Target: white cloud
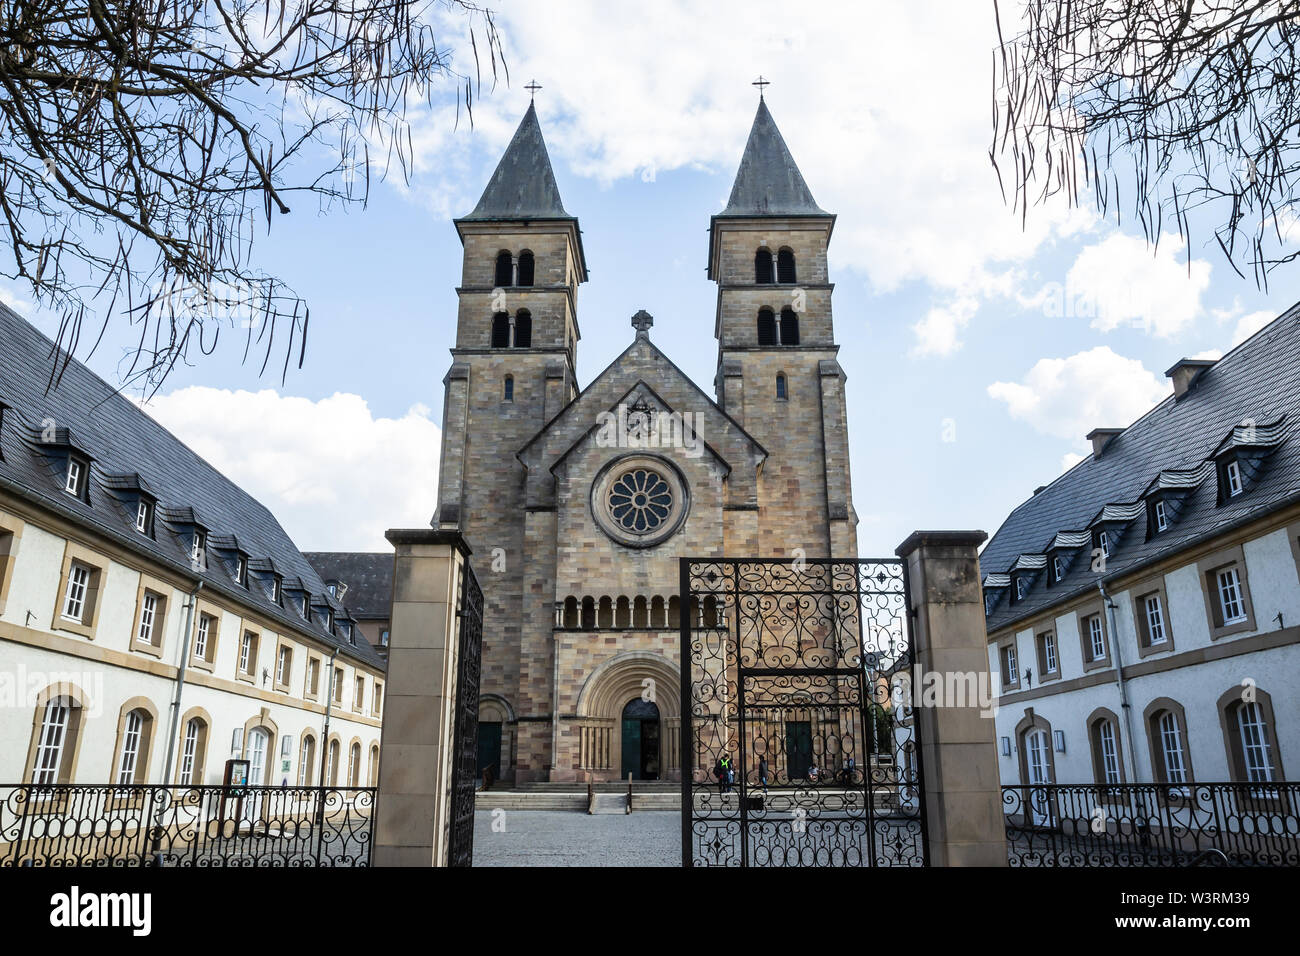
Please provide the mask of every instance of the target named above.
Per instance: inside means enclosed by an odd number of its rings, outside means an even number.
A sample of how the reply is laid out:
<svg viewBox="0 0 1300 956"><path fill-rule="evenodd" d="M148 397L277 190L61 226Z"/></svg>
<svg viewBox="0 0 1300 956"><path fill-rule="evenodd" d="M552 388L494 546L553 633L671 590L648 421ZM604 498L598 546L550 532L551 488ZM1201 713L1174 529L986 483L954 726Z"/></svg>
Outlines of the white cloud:
<svg viewBox="0 0 1300 956"><path fill-rule="evenodd" d="M1164 380L1145 368L1140 361L1120 356L1107 347L1101 346L1064 358L1044 358L1035 363L1021 382L995 382L986 389L991 398L1005 403L1011 417L1024 421L1041 433L1069 440L1082 448L1086 434L1096 427L1126 427L1166 396L1168 388Z"/></svg>
<svg viewBox="0 0 1300 956"><path fill-rule="evenodd" d="M947 356L959 350L962 345L959 336L977 310L979 302L969 297L962 297L944 305L932 307L923 319L912 326L916 341L912 351L914 355L924 356L929 355Z"/></svg>
<svg viewBox="0 0 1300 956"><path fill-rule="evenodd" d="M1064 473L1068 471L1084 460L1086 456L1076 452L1067 452L1062 456L1061 463L1061 472Z"/></svg>
<svg viewBox="0 0 1300 956"><path fill-rule="evenodd" d="M7 284L0 283L0 302L22 315L30 315L34 309L33 303L29 300L23 298Z"/></svg>
<svg viewBox="0 0 1300 956"><path fill-rule="evenodd" d="M1257 332L1278 316L1273 311L1256 311L1242 316L1237 322L1233 334L1231 345L1236 346Z"/></svg>
<svg viewBox="0 0 1300 956"><path fill-rule="evenodd" d="M374 418L364 398L341 392L317 401L279 394L270 388L255 392L192 386L153 398L144 409L224 474L269 508L301 550L389 550L383 531L392 527L426 527L435 508L441 433L426 407L416 404L401 418Z"/></svg>
<svg viewBox="0 0 1300 956"><path fill-rule="evenodd" d="M1143 238L1116 233L1081 250L1069 271L1064 289L1055 284L1045 287L1032 301L1043 306L1050 316L1090 316L1092 327L1106 333L1122 326L1138 327L1160 338L1169 338L1187 329L1202 311L1201 297L1209 286L1211 267L1207 260L1193 259L1189 270L1182 253L1185 243L1176 235L1164 235L1154 251Z"/></svg>
<svg viewBox="0 0 1300 956"><path fill-rule="evenodd" d="M521 85L534 75L545 86L536 99L553 160L571 172L604 183L635 177L648 189L673 189L666 174L681 168L709 168L730 186L757 103L751 81L761 72L772 81L766 99L820 206L840 214L831 256L866 273L879 292L919 278L953 294L997 286L1007 266L1024 261L1050 236L1085 229L1097 220L1094 213L1057 204L1032 210L1026 228L1003 201L989 158L989 51L997 41L992 12L985 4L940 4L898 0L869 4L843 2L819 9L817 17L792 17L789 4L770 0L720 0L709 5L673 0L647 5L611 4L602 0L564 0L550 4L509 4L496 14L505 35L512 86L475 100L475 129L454 131L455 107L411 105L417 177L414 187L438 212L466 213L484 184L464 181L467 170L494 164L528 103ZM467 52L462 23L451 20L443 44ZM921 57L907 37L924 37ZM459 69L473 68L462 54Z"/></svg>

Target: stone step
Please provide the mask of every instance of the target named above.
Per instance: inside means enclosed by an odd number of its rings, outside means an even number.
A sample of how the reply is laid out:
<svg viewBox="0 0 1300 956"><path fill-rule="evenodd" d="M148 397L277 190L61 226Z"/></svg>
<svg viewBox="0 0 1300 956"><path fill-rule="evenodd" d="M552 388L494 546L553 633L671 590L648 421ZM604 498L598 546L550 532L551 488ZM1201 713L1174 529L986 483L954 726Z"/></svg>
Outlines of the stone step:
<svg viewBox="0 0 1300 956"><path fill-rule="evenodd" d="M623 814L627 812L627 805L626 794L608 793L596 793L590 810L591 814Z"/></svg>
<svg viewBox="0 0 1300 956"><path fill-rule="evenodd" d="M581 793L565 793L528 792L505 790L490 790L485 792L480 790L476 795L476 810L487 811L496 809L515 810L568 810L585 812L587 808L587 797L585 791Z"/></svg>
<svg viewBox="0 0 1300 956"><path fill-rule="evenodd" d="M584 782L564 782L534 781L515 785L509 789L521 792L579 792L586 793L588 785ZM681 785L677 782L669 781L633 781L633 792L658 792L679 793ZM627 781L594 782L593 789L598 793L627 793Z"/></svg>

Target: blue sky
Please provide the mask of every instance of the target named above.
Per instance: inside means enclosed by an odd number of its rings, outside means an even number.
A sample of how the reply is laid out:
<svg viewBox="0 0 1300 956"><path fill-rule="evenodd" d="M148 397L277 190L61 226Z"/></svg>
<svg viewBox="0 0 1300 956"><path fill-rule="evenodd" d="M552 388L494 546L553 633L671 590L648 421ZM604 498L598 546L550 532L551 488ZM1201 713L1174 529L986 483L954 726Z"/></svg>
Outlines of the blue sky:
<svg viewBox="0 0 1300 956"><path fill-rule="evenodd" d="M1060 205L1032 210L1027 231L1004 203L988 159L991 14L988 4L880 4L867 12L847 4L778 33L785 5L718 3L703 13L683 2L630 11L574 0L547 6L506 3L501 13L513 83L483 94L474 128L451 129L449 97L413 113L417 168L409 184L375 183L368 208L319 215L304 204L258 239L255 258L310 301L313 322L305 366L280 383L278 367L263 375L233 347L173 375L150 410L177 434L264 501L303 549L384 548L383 528L426 523L434 508L442 386L453 336L462 251L450 218L471 209L529 100L522 86L533 75L544 86L536 101L565 205L580 220L592 278L579 293L579 379L585 384L631 341L630 314L643 307L656 316L652 339L709 393L717 359L712 332L716 290L705 276L708 219L726 200L756 105L755 75L768 76L767 103L820 206L839 215L830 255L836 332L846 373L855 500L862 554L887 554L915 528L996 528L1008 511L1084 451L1091 427L1126 425L1168 391L1164 370L1180 357L1225 352L1238 337L1300 298L1293 273L1276 273L1268 295L1236 276L1212 246L1198 240L1188 253L1168 238L1154 255L1137 234ZM119 327L90 363L112 381L126 330ZM0 288L23 308L24 289Z"/></svg>

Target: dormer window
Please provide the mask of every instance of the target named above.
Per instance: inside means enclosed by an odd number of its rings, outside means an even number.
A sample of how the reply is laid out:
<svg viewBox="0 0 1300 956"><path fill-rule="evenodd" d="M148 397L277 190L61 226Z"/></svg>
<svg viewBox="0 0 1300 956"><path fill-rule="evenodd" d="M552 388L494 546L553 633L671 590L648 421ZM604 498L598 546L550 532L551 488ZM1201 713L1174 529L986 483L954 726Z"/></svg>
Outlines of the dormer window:
<svg viewBox="0 0 1300 956"><path fill-rule="evenodd" d="M1057 584L1064 577L1065 571L1065 564L1062 556L1058 554L1053 556L1052 561L1052 581Z"/></svg>
<svg viewBox="0 0 1300 956"><path fill-rule="evenodd" d="M1153 521L1156 532L1163 532L1167 530L1169 525L1168 512L1165 501L1161 500L1156 500L1153 505L1152 510Z"/></svg>
<svg viewBox="0 0 1300 956"><path fill-rule="evenodd" d="M1027 592L1028 590L1028 581L1023 577L1017 577L1015 580L1015 591L1017 600L1022 600Z"/></svg>
<svg viewBox="0 0 1300 956"><path fill-rule="evenodd" d="M237 583L242 586L247 587L248 578L247 575L248 568L247 563L247 559L244 555L240 554L236 556L236 565L234 578Z"/></svg>
<svg viewBox="0 0 1300 956"><path fill-rule="evenodd" d="M1097 546L1105 558L1111 557L1110 550L1110 545L1108 532L1104 529L1098 532L1097 541Z"/></svg>
<svg viewBox="0 0 1300 956"><path fill-rule="evenodd" d="M140 534L149 535L151 530L153 513L153 507L147 499L141 498L137 503L137 508L135 522L135 528Z"/></svg>
<svg viewBox="0 0 1300 956"><path fill-rule="evenodd" d="M1226 488L1228 497L1234 497L1241 494L1245 488L1242 478L1240 463L1234 459L1227 463L1224 471Z"/></svg>
<svg viewBox="0 0 1300 956"><path fill-rule="evenodd" d="M206 535L201 529L195 529L192 537L190 557L191 564L197 569L205 568L205 555Z"/></svg>
<svg viewBox="0 0 1300 956"><path fill-rule="evenodd" d="M66 469L64 491L77 498L83 497L85 485L86 466L84 461L75 457L69 456Z"/></svg>
<svg viewBox="0 0 1300 956"><path fill-rule="evenodd" d="M301 607L301 614L305 619L309 619L310 615L309 611L310 605L310 596L308 593L304 593L302 598Z"/></svg>
<svg viewBox="0 0 1300 956"><path fill-rule="evenodd" d="M271 590L271 598L272 602L278 605L281 601L281 580L278 576L273 578Z"/></svg>

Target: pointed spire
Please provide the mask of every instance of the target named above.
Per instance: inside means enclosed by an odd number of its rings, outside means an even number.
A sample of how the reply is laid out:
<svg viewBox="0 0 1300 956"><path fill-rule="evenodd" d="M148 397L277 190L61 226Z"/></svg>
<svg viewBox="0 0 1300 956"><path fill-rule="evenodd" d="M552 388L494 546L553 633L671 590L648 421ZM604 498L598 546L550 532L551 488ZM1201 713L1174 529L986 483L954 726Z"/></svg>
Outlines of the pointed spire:
<svg viewBox="0 0 1300 956"><path fill-rule="evenodd" d="M761 98L727 206L719 215L726 217L778 216L822 216L829 215L817 205L766 105L765 101Z"/></svg>
<svg viewBox="0 0 1300 956"><path fill-rule="evenodd" d="M565 219L572 218L563 207L534 105L531 101L529 107L474 210L464 220Z"/></svg>

